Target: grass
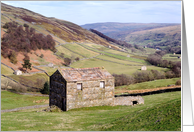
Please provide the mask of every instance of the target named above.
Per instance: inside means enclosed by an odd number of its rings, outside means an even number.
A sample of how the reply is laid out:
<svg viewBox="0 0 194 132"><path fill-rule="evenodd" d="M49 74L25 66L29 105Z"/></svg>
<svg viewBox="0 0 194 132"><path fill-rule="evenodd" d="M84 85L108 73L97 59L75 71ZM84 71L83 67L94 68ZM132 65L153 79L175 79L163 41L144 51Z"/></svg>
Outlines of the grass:
<svg viewBox="0 0 194 132"><path fill-rule="evenodd" d="M70 58L74 56L74 58L79 57L80 59L83 58L85 58L81 56L70 51L62 46L58 46L60 47L57 47L58 52L56 53L59 55L62 53L64 53L64 57L66 58Z"/></svg>
<svg viewBox="0 0 194 132"><path fill-rule="evenodd" d="M120 89L133 90L138 90L149 89L162 87L166 87L168 85L174 84L175 86L176 81L180 79L181 78L173 78L171 79L163 79L152 81L139 83L133 84L126 86L128 85L120 86L116 87L115 90L116 91Z"/></svg>
<svg viewBox="0 0 194 132"><path fill-rule="evenodd" d="M99 67L103 67L101 66L105 67L106 70L112 74L112 73L121 74L127 74L132 75L134 72L139 71L140 71L141 67L142 66L130 66L118 64L114 63L101 60L95 59L86 59L88 60L84 60L76 62L71 65L71 67L76 68L86 68ZM147 70L152 70L150 69L161 71L166 71L170 69L160 68L162 67L151 66L147 66Z"/></svg>
<svg viewBox="0 0 194 132"><path fill-rule="evenodd" d="M139 63L127 61L125 60L121 60L116 58L108 57L110 56L101 55L96 57L98 58L108 60L115 62L122 63L123 64L136 65L144 65Z"/></svg>
<svg viewBox="0 0 194 132"><path fill-rule="evenodd" d="M97 53L82 47L82 46L79 45L74 43L75 44L66 44L62 46L66 47L71 50L82 55L86 57L92 57L97 55L100 53Z"/></svg>
<svg viewBox="0 0 194 132"><path fill-rule="evenodd" d="M170 61L180 61L182 60L176 57L181 56L180 54L174 54L176 55L171 54L167 54L163 56L162 59Z"/></svg>
<svg viewBox="0 0 194 132"><path fill-rule="evenodd" d="M51 76L57 69L58 68L46 67L38 67L41 69L45 71Z"/></svg>
<svg viewBox="0 0 194 132"><path fill-rule="evenodd" d="M109 56L115 58L124 60L133 61L139 63L146 64L150 64L144 60L140 59L139 58L141 57L138 58L136 55L135 58L129 57L126 56L128 55L125 56L117 54L110 53L108 52L104 52L97 49L92 48L88 46L82 44L82 46L86 47L91 50L95 52L101 53ZM106 47L102 48L105 49L106 49ZM112 50L111 48L110 50ZM129 55L131 55L130 53Z"/></svg>
<svg viewBox="0 0 194 132"><path fill-rule="evenodd" d="M44 99L48 99L48 97L42 97L27 95L21 95L17 94L7 91L1 91L1 110L9 109L13 109L15 108L28 106L39 105L46 104L44 103L33 103L33 101L43 100Z"/></svg>
<svg viewBox="0 0 194 132"><path fill-rule="evenodd" d="M180 130L181 126L180 119L181 121L180 114L180 108L181 93L179 90L178 92L174 92L158 94L154 95L144 96L144 104L133 106L100 106L84 108L73 109L69 111L60 113L56 112L36 112L38 109L25 110L17 112L1 113L1 130L4 131L23 131L21 130L30 131L65 131L96 131L105 130L105 126L113 130L123 130L123 129L131 131L132 130L136 131L147 130L158 130L156 131L164 130L162 127L166 128L165 130ZM156 122L158 119L161 122ZM165 122L170 123L170 125L165 123ZM132 123L127 121L133 121ZM138 127L132 127L136 125ZM112 127L117 127L113 129ZM155 122L157 123L154 125Z"/></svg>
<svg viewBox="0 0 194 132"><path fill-rule="evenodd" d="M37 87L38 88L42 88L42 86L40 86L37 84L35 83L37 83L37 79L42 79L45 81L43 82L49 81L49 77L44 73L37 73L39 74L27 75L18 75L20 76L16 75L10 75L8 76L15 80L21 83L25 84L29 86Z"/></svg>
<svg viewBox="0 0 194 132"><path fill-rule="evenodd" d="M14 74L13 73L14 71L13 70L9 68L4 65L1 64L1 74L8 75Z"/></svg>
<svg viewBox="0 0 194 132"><path fill-rule="evenodd" d="M124 117L119 118L112 122L108 124L100 130L105 131L138 131L180 131L181 129L181 101L180 99L176 99L165 103L158 106L155 106L141 111L137 111L137 113L125 115ZM110 126L110 125L112 126L107 128L106 126Z"/></svg>

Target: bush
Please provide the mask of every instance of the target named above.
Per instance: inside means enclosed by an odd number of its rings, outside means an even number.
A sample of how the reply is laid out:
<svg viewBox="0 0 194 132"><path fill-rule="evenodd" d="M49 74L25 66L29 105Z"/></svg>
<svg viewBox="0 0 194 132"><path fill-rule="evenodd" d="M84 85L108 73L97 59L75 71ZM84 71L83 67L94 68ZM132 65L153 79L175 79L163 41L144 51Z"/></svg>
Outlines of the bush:
<svg viewBox="0 0 194 132"><path fill-rule="evenodd" d="M76 57L75 60L78 61L81 59L78 57Z"/></svg>
<svg viewBox="0 0 194 132"><path fill-rule="evenodd" d="M10 86L13 88L11 89L17 92L26 93L27 92L27 88L24 86L20 84L16 84L18 85L14 85Z"/></svg>
<svg viewBox="0 0 194 132"><path fill-rule="evenodd" d="M154 76L152 72L148 71L142 71L140 72L135 72L133 75L136 83L147 82L145 81L150 81L154 80Z"/></svg>
<svg viewBox="0 0 194 132"><path fill-rule="evenodd" d="M13 50L8 57L9 57L11 63L16 64L17 63L17 59L16 56L17 56L15 52Z"/></svg>
<svg viewBox="0 0 194 132"><path fill-rule="evenodd" d="M180 79L176 81L175 85L181 85L181 79Z"/></svg>
<svg viewBox="0 0 194 132"><path fill-rule="evenodd" d="M115 78L115 86L129 85L134 83L135 81L135 79L131 76L123 74L119 75L117 74L113 74L113 75Z"/></svg>
<svg viewBox="0 0 194 132"><path fill-rule="evenodd" d="M23 26L25 27L29 27L29 25L25 23Z"/></svg>
<svg viewBox="0 0 194 132"><path fill-rule="evenodd" d="M40 58L43 58L45 56L42 54L41 53Z"/></svg>
<svg viewBox="0 0 194 132"><path fill-rule="evenodd" d="M66 66L69 66L71 63L71 59L69 58L64 58L64 62Z"/></svg>
<svg viewBox="0 0 194 132"><path fill-rule="evenodd" d="M49 94L49 86L48 82L45 82L44 87L40 92L43 94Z"/></svg>

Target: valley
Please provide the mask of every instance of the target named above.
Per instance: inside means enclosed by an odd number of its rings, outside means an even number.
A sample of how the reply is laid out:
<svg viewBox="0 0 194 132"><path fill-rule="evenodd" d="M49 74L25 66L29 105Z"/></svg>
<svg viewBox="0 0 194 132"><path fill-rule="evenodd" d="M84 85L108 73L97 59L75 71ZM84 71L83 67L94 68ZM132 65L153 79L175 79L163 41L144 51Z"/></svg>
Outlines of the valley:
<svg viewBox="0 0 194 132"><path fill-rule="evenodd" d="M17 110L13 112L1 112L1 130L6 131L59 131L83 131L128 130L132 131L163 130L181 131L181 91L162 93L143 96L145 103L131 106L98 106L73 109L65 112L59 110L47 112L43 110L48 109L49 101L48 93L45 93L46 84L50 85L50 78L56 71L61 69L90 68L98 67L106 70L114 77L115 95L121 95L167 89L172 88L181 88L181 54L178 53L181 47L180 42L180 24L158 23L145 24L131 23L102 23L80 26L68 21L59 19L52 17L47 17L24 8L14 7L1 3L1 100L1 110L13 109L22 107L41 106L41 108L34 108ZM112 42L88 30L86 30L92 28L97 30L114 39L124 41L131 46L128 47ZM25 67L25 60L29 60L28 67ZM21 71L22 75L16 75L15 71ZM142 70L143 65L147 70Z"/></svg>

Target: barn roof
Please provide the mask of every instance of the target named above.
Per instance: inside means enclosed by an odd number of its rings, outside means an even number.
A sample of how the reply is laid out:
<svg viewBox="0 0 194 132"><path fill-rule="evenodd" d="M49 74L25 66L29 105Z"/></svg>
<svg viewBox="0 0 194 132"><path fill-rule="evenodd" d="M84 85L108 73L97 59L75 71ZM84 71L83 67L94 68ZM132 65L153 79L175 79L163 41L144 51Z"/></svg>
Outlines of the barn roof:
<svg viewBox="0 0 194 132"><path fill-rule="evenodd" d="M96 67L94 68L77 68L65 69L61 69L60 72L67 82L68 81L76 81L91 80L96 80L109 78L113 78L113 76L107 71L103 68Z"/></svg>

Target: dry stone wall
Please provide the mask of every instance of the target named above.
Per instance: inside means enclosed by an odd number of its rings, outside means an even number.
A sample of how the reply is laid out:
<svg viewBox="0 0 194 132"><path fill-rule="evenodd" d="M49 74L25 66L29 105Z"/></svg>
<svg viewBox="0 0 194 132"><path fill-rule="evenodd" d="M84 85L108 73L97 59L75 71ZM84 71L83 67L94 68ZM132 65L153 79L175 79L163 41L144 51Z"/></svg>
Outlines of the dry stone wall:
<svg viewBox="0 0 194 132"><path fill-rule="evenodd" d="M105 80L101 80L85 81L67 83L67 110L69 110L75 108L85 107L98 106L108 105L113 106L114 104L114 79L109 79ZM100 88L100 81L105 81L105 88ZM82 83L82 90L78 90L77 87L77 83Z"/></svg>
<svg viewBox="0 0 194 132"><path fill-rule="evenodd" d="M144 99L140 96L126 96L124 97L115 97L115 100L114 105L129 105L140 104L144 104Z"/></svg>

